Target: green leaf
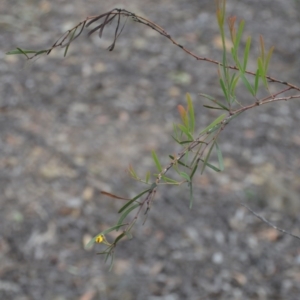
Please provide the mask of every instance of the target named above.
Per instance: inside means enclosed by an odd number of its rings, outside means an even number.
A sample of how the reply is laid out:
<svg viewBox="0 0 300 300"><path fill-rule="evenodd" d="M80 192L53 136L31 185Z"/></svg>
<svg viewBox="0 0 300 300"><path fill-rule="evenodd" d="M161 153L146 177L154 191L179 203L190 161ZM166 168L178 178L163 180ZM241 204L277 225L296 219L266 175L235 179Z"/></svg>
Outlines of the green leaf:
<svg viewBox="0 0 300 300"><path fill-rule="evenodd" d="M179 124L177 125L180 130L184 133L185 133L187 137L193 140L194 140L194 139L188 128L181 124Z"/></svg>
<svg viewBox="0 0 300 300"><path fill-rule="evenodd" d="M225 110L223 108L210 106L208 105L203 105L203 107L210 109L223 110Z"/></svg>
<svg viewBox="0 0 300 300"><path fill-rule="evenodd" d="M226 124L227 124L234 119L239 116L242 112L240 112L231 116L226 119Z"/></svg>
<svg viewBox="0 0 300 300"><path fill-rule="evenodd" d="M264 75L264 69L263 62L261 57L259 57L257 61L257 65L258 65L259 72L262 78Z"/></svg>
<svg viewBox="0 0 300 300"><path fill-rule="evenodd" d="M208 167L217 172L221 172L221 170L211 164L207 162L206 165ZM201 158L200 161L204 162L203 158L202 160Z"/></svg>
<svg viewBox="0 0 300 300"><path fill-rule="evenodd" d="M126 232L129 234L130 237L130 234L132 239L132 235L130 233L131 229L132 229L136 222L136 218L134 221L132 221L129 227Z"/></svg>
<svg viewBox="0 0 300 300"><path fill-rule="evenodd" d="M248 60L250 48L251 42L251 37L250 35L247 39L245 48L244 53L243 68L244 73L247 67Z"/></svg>
<svg viewBox="0 0 300 300"><path fill-rule="evenodd" d="M187 168L191 168L189 166L178 160L177 163ZM170 155L168 156L173 160L174 160L174 156Z"/></svg>
<svg viewBox="0 0 300 300"><path fill-rule="evenodd" d="M257 93L259 84L259 80L260 76L259 69L257 69L255 77L254 90L256 96Z"/></svg>
<svg viewBox="0 0 300 300"><path fill-rule="evenodd" d="M260 35L260 39L261 53L261 58L263 62L265 58L265 56L264 58L265 54L265 50L263 37L264 36Z"/></svg>
<svg viewBox="0 0 300 300"><path fill-rule="evenodd" d="M244 74L241 73L241 78L244 84L248 90L252 95L253 96L255 96L255 93L251 85L247 79Z"/></svg>
<svg viewBox="0 0 300 300"><path fill-rule="evenodd" d="M180 172L180 176L187 180L189 183L191 180L190 176L186 173L184 172Z"/></svg>
<svg viewBox="0 0 300 300"><path fill-rule="evenodd" d="M223 171L224 169L224 163L222 153L219 147L217 142L214 144L216 145L216 149L219 163L219 167L220 171Z"/></svg>
<svg viewBox="0 0 300 300"><path fill-rule="evenodd" d="M178 131L177 124L173 123L173 131L175 136L174 139L177 140L178 140L178 134L179 136Z"/></svg>
<svg viewBox="0 0 300 300"><path fill-rule="evenodd" d="M230 100L228 96L228 93L223 80L224 79L220 78L220 85L223 91L223 93L225 97L227 102L229 103Z"/></svg>
<svg viewBox="0 0 300 300"><path fill-rule="evenodd" d="M75 28L72 33L69 40L68 45L67 43L66 48L64 53L64 57L65 57L68 51L70 45L72 41L77 30L77 28Z"/></svg>
<svg viewBox="0 0 300 300"><path fill-rule="evenodd" d="M108 259L112 254L111 252L105 252L107 253L104 261L106 262L104 263L106 263Z"/></svg>
<svg viewBox="0 0 300 300"><path fill-rule="evenodd" d="M133 178L138 180L139 178L137 174L131 164L130 163L128 170L130 174Z"/></svg>
<svg viewBox="0 0 300 300"><path fill-rule="evenodd" d="M226 116L226 113L225 113L221 115L216 119L208 126L203 130L199 133L201 134L206 133L210 130L215 126L222 122Z"/></svg>
<svg viewBox="0 0 300 300"><path fill-rule="evenodd" d="M111 260L110 264L109 273L112 269L114 264L114 253L111 253L110 256L111 256Z"/></svg>
<svg viewBox="0 0 300 300"><path fill-rule="evenodd" d="M231 49L231 54L234 61L236 64L238 61L237 52L235 48L233 46Z"/></svg>
<svg viewBox="0 0 300 300"><path fill-rule="evenodd" d="M272 46L267 55L264 68L265 72L265 74L267 74L269 63L270 60L274 49L274 46Z"/></svg>
<svg viewBox="0 0 300 300"><path fill-rule="evenodd" d="M95 239L100 235L104 235L111 232L115 230L117 230L121 227L126 225L128 224L119 224L114 226L113 226L99 233L92 238L85 246L86 249L90 248L95 242Z"/></svg>
<svg viewBox="0 0 300 300"><path fill-rule="evenodd" d="M211 101L215 102L217 100L215 98L211 96L206 94L200 93L199 95Z"/></svg>
<svg viewBox="0 0 300 300"><path fill-rule="evenodd" d="M139 203L135 204L131 206L123 212L117 224L118 225L122 224L124 220L131 211L132 211L141 205L142 204Z"/></svg>
<svg viewBox="0 0 300 300"><path fill-rule="evenodd" d="M259 57L257 62L258 64L259 73L263 83L266 88L268 88L268 85L267 80L265 76L266 75L265 72L264 65L261 57Z"/></svg>
<svg viewBox="0 0 300 300"><path fill-rule="evenodd" d="M232 80L230 84L230 87L232 96L233 96L235 92L236 86L240 78L240 77L239 75L235 77L234 78L235 73L232 78ZM229 110L228 108L227 110Z"/></svg>
<svg viewBox="0 0 300 300"><path fill-rule="evenodd" d="M24 54L26 56L27 56L26 54L35 54L39 52L47 52L48 50L37 51L33 50L27 50L19 48L14 49L16 50L12 50L6 53L6 55L11 55Z"/></svg>
<svg viewBox="0 0 300 300"><path fill-rule="evenodd" d="M181 145L189 143L191 143L195 140L188 140L186 141L181 141L180 143Z"/></svg>
<svg viewBox="0 0 300 300"><path fill-rule="evenodd" d="M211 154L212 150L214 146L214 143L213 143L210 148L208 152L204 161L203 160L203 165L201 171L201 173L202 175L204 171L207 164L208 164L208 160Z"/></svg>
<svg viewBox="0 0 300 300"><path fill-rule="evenodd" d="M229 109L225 106L219 102L214 98L208 95L204 94L198 94L200 95L207 99L211 101L215 104L216 104L222 108L227 111L229 111Z"/></svg>
<svg viewBox="0 0 300 300"><path fill-rule="evenodd" d="M176 138L172 135L171 137L179 144L181 144L181 142Z"/></svg>
<svg viewBox="0 0 300 300"><path fill-rule="evenodd" d="M170 183L176 185L180 184L179 183L179 182L164 175L162 175L162 178L165 182Z"/></svg>
<svg viewBox="0 0 300 300"><path fill-rule="evenodd" d="M220 128L222 124L219 124L210 129L207 133L210 134L216 131ZM226 123L227 125L227 122Z"/></svg>
<svg viewBox="0 0 300 300"><path fill-rule="evenodd" d="M186 99L188 104L187 108L188 106L189 122L189 130L192 134L194 133L195 125L195 116L194 109L191 97L189 93L186 94Z"/></svg>
<svg viewBox="0 0 300 300"><path fill-rule="evenodd" d="M191 181L198 167L198 160L194 167L190 175L190 176Z"/></svg>
<svg viewBox="0 0 300 300"><path fill-rule="evenodd" d="M162 171L162 167L159 161L155 151L153 149L152 153L152 157L154 161L159 172L160 172Z"/></svg>
<svg viewBox="0 0 300 300"><path fill-rule="evenodd" d="M131 232L127 231L125 232L126 236L129 240L132 239L133 236L132 236Z"/></svg>
<svg viewBox="0 0 300 300"><path fill-rule="evenodd" d="M237 51L239 46L239 45L242 35L245 23L245 22L246 21L242 20L239 25L239 26L236 37L235 44L234 46Z"/></svg>
<svg viewBox="0 0 300 300"><path fill-rule="evenodd" d="M184 126L188 127L189 120L188 119L188 115L186 110L182 105L178 105L178 111L180 115L182 122L184 125Z"/></svg>
<svg viewBox="0 0 300 300"><path fill-rule="evenodd" d="M122 233L116 237L115 241L114 242L115 246L126 234L126 232L124 232Z"/></svg>
<svg viewBox="0 0 300 300"><path fill-rule="evenodd" d="M141 197L143 195L148 192L150 192L151 188L149 189L148 189L142 192L133 198L129 201L122 207L120 209L118 212L119 213L121 213L135 201Z"/></svg>
<svg viewBox="0 0 300 300"><path fill-rule="evenodd" d="M146 174L145 182L148 183L150 178L150 174L151 175L149 170Z"/></svg>
<svg viewBox="0 0 300 300"><path fill-rule="evenodd" d="M190 190L189 188L190 192L190 200L189 203L190 201L189 208L192 209L193 201L193 195L192 182L191 181L188 183L189 185Z"/></svg>
<svg viewBox="0 0 300 300"><path fill-rule="evenodd" d="M41 54L46 53L50 50L49 49L47 50L41 50L36 52L36 55L40 55Z"/></svg>
<svg viewBox="0 0 300 300"><path fill-rule="evenodd" d="M227 111L229 111L229 109L225 106L219 102L217 101L215 101L215 105L216 104L222 108Z"/></svg>

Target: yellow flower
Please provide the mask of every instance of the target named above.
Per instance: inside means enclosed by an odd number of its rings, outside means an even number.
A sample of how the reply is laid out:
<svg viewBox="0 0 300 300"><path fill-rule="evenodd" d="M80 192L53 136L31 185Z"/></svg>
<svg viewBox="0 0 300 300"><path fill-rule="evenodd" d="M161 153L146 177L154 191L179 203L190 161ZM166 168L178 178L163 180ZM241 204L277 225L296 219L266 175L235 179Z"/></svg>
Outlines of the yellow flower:
<svg viewBox="0 0 300 300"><path fill-rule="evenodd" d="M95 238L95 242L98 243L102 243L104 240L104 236L101 234L99 235Z"/></svg>

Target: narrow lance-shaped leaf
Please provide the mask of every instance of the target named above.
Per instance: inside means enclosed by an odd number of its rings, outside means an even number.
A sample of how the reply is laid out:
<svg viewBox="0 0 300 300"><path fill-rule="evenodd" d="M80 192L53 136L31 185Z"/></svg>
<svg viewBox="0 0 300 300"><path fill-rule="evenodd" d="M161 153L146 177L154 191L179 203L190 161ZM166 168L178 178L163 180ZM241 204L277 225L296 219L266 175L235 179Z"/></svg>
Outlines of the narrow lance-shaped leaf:
<svg viewBox="0 0 300 300"><path fill-rule="evenodd" d="M68 51L70 45L73 40L75 34L77 30L77 28L75 28L72 33L68 43L66 46L65 52L64 53L64 57L65 57Z"/></svg>
<svg viewBox="0 0 300 300"><path fill-rule="evenodd" d="M273 52L274 50L274 46L272 46L267 55L265 62L264 71L265 69L265 74L267 74L269 63L270 60Z"/></svg>
<svg viewBox="0 0 300 300"><path fill-rule="evenodd" d="M236 16L233 16L228 18L228 27L229 25L230 34L233 45L235 45L236 33L235 24L236 20ZM233 47L232 50L234 50Z"/></svg>
<svg viewBox="0 0 300 300"><path fill-rule="evenodd" d="M210 148L208 152L204 161L203 160L203 165L201 171L201 173L202 175L208 162L208 160L211 154L212 150L214 146L214 143L213 143Z"/></svg>
<svg viewBox="0 0 300 300"><path fill-rule="evenodd" d="M220 128L222 124L220 122L219 124L215 126L209 130L208 129L207 134L210 134L216 131Z"/></svg>
<svg viewBox="0 0 300 300"><path fill-rule="evenodd" d="M183 143L172 135L171 137L176 141L174 142L177 142L179 144Z"/></svg>
<svg viewBox="0 0 300 300"><path fill-rule="evenodd" d="M194 133L195 127L195 116L193 104L191 97L189 93L187 93L186 96L187 101L188 105L189 124L189 129L192 135Z"/></svg>
<svg viewBox="0 0 300 300"><path fill-rule="evenodd" d="M184 155L183 160L185 164L189 164L188 163L190 152L188 151L186 151Z"/></svg>
<svg viewBox="0 0 300 300"><path fill-rule="evenodd" d="M146 190L145 190L133 198L122 207L120 209L118 212L119 213L121 213L134 202L138 199L143 195L147 193L148 192L150 192L151 188Z"/></svg>
<svg viewBox="0 0 300 300"><path fill-rule="evenodd" d="M167 183L177 185L179 184L179 182L175 180L164 175L162 175L162 179Z"/></svg>
<svg viewBox="0 0 300 300"><path fill-rule="evenodd" d="M191 143L195 140L184 140L186 141L181 141L180 144L181 145L189 143Z"/></svg>
<svg viewBox="0 0 300 300"><path fill-rule="evenodd" d="M182 105L178 105L178 111L180 115L182 122L186 128L188 125L188 119L187 112L183 106Z"/></svg>
<svg viewBox="0 0 300 300"><path fill-rule="evenodd" d="M189 139L194 140L193 136L192 135L189 131L187 127L183 126L182 124L178 124L178 127Z"/></svg>
<svg viewBox="0 0 300 300"><path fill-rule="evenodd" d="M189 187L190 200L189 203L190 201L189 208L192 209L193 203L193 194L192 181L191 181L188 183Z"/></svg>
<svg viewBox="0 0 300 300"><path fill-rule="evenodd" d="M220 0L222 1L217 1L217 9L216 14L219 27L219 28L221 32L224 31L224 27L225 11L225 0Z"/></svg>
<svg viewBox="0 0 300 300"><path fill-rule="evenodd" d="M208 126L203 130L199 133L201 134L205 133L212 129L215 126L222 122L226 116L225 112L224 114L221 115L216 119Z"/></svg>
<svg viewBox="0 0 300 300"><path fill-rule="evenodd" d="M180 176L187 180L189 183L191 180L190 176L186 173L184 172L180 172Z"/></svg>
<svg viewBox="0 0 300 300"><path fill-rule="evenodd" d="M215 107L207 105L203 105L203 107L210 109L223 110L225 110L223 108L219 107Z"/></svg>
<svg viewBox="0 0 300 300"><path fill-rule="evenodd" d="M236 77L232 79L231 86L231 92L232 96L233 96L235 92L236 86L240 78L239 74L237 77L236 75Z"/></svg>
<svg viewBox="0 0 300 300"><path fill-rule="evenodd" d="M162 167L157 156L156 152L153 150L152 153L152 157L159 172L163 171L162 170Z"/></svg>
<svg viewBox="0 0 300 300"><path fill-rule="evenodd" d="M221 77L219 81L220 83L220 87L221 85L222 90L227 102L230 103L230 100L228 96L228 93L223 80Z"/></svg>
<svg viewBox="0 0 300 300"><path fill-rule="evenodd" d="M18 48L14 50L12 50L6 53L6 55L15 55L22 54L26 56L27 57L28 57L27 54L35 54L37 55L48 52L49 50L50 49L37 51L33 50L27 50L19 48Z"/></svg>
<svg viewBox="0 0 300 300"><path fill-rule="evenodd" d="M124 220L131 211L132 211L141 205L142 204L138 203L134 205L125 210L122 214L117 224L118 225L122 224Z"/></svg>
<svg viewBox="0 0 300 300"><path fill-rule="evenodd" d="M145 182L148 183L150 178L150 172L149 170L146 174Z"/></svg>
<svg viewBox="0 0 300 300"><path fill-rule="evenodd" d="M131 232L127 231L125 232L127 239L131 240L129 239L132 239L133 236L132 236Z"/></svg>
<svg viewBox="0 0 300 300"><path fill-rule="evenodd" d="M237 53L234 47L232 47L231 50L231 54L233 59L236 64L238 64L238 60Z"/></svg>
<svg viewBox="0 0 300 300"><path fill-rule="evenodd" d="M114 253L112 253L111 256L111 260L110 264L109 273L112 269L114 264Z"/></svg>
<svg viewBox="0 0 300 300"><path fill-rule="evenodd" d="M255 76L254 91L256 96L258 90L259 82L260 75L259 70L258 68L255 75Z"/></svg>
<svg viewBox="0 0 300 300"><path fill-rule="evenodd" d="M267 88L267 81L265 75L266 75L265 73L263 61L261 57L259 57L257 62L258 64L259 73L263 83L266 88Z"/></svg>
<svg viewBox="0 0 300 300"><path fill-rule="evenodd" d="M112 198L122 200L130 200L130 199L118 196L111 193L105 191L101 191L101 194L105 195Z"/></svg>
<svg viewBox="0 0 300 300"><path fill-rule="evenodd" d="M214 144L216 145L216 149L219 163L219 168L222 172L224 169L224 163L222 153L217 142Z"/></svg>
<svg viewBox="0 0 300 300"><path fill-rule="evenodd" d="M198 160L194 167L190 175L190 176L191 181L198 167Z"/></svg>
<svg viewBox="0 0 300 300"><path fill-rule="evenodd" d="M191 164L189 165L193 166L196 161L198 165L197 159L198 161L200 151L201 151L203 145L208 143L203 142L198 148L195 154L194 155L194 159L193 157Z"/></svg>
<svg viewBox="0 0 300 300"><path fill-rule="evenodd" d="M135 179L139 179L138 176L135 171L132 165L130 164L128 168L128 170L131 176Z"/></svg>
<svg viewBox="0 0 300 300"><path fill-rule="evenodd" d="M230 110L224 105L216 100L212 97L208 95L204 94L199 94L202 96L211 101L219 106L221 106L219 107L225 110L228 111Z"/></svg>
<svg viewBox="0 0 300 300"><path fill-rule="evenodd" d="M228 117L227 119L226 117L225 124L229 124L230 120L231 121L240 115L242 112L238 112L240 113L237 113Z"/></svg>
<svg viewBox="0 0 300 300"><path fill-rule="evenodd" d="M217 100L215 98L209 95L202 93L199 94L199 95L211 101L215 102Z"/></svg>
<svg viewBox="0 0 300 300"><path fill-rule="evenodd" d="M173 129L174 135L172 135L172 137L179 145L181 142L179 139L179 134L180 136L177 124L173 123Z"/></svg>
<svg viewBox="0 0 300 300"><path fill-rule="evenodd" d="M247 39L245 48L244 53L243 69L243 71L245 71L247 67L248 60L250 48L251 42L251 37L250 35Z"/></svg>
<svg viewBox="0 0 300 300"><path fill-rule="evenodd" d="M206 165L208 167L217 172L221 172L222 171L218 168L207 162ZM203 158L202 160L201 158L200 161L204 162Z"/></svg>
<svg viewBox="0 0 300 300"><path fill-rule="evenodd" d="M85 248L87 249L91 247L95 242L96 238L100 235L101 235L105 236L104 235L109 233L120 228L121 227L126 225L128 224L120 224L113 226L101 232L96 235L86 244Z"/></svg>
<svg viewBox="0 0 300 300"><path fill-rule="evenodd" d="M115 246L125 235L126 237L126 232L122 232L124 233L119 234L113 243L114 243Z"/></svg>
<svg viewBox="0 0 300 300"><path fill-rule="evenodd" d="M237 33L235 43L235 47L237 51L239 46L239 45L242 35L245 23L245 22L246 21L242 20L239 25L239 27Z"/></svg>
<svg viewBox="0 0 300 300"><path fill-rule="evenodd" d="M248 80L243 73L242 75L241 73L241 78L248 91L253 95L251 96L255 96L255 92Z"/></svg>
<svg viewBox="0 0 300 300"><path fill-rule="evenodd" d="M178 161L175 162L187 168L191 168L189 166L178 160ZM170 155L168 156L173 160L174 160L174 156Z"/></svg>
<svg viewBox="0 0 300 300"><path fill-rule="evenodd" d="M264 63L265 57L265 50L263 37L264 36L260 35L260 40L261 54L261 58Z"/></svg>

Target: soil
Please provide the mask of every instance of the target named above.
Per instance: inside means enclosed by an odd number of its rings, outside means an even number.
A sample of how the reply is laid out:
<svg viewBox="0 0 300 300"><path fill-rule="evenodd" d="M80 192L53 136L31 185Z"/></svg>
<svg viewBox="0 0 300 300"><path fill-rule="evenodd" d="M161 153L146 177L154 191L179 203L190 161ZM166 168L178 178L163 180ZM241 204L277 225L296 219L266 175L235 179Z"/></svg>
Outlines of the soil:
<svg viewBox="0 0 300 300"><path fill-rule="evenodd" d="M140 300L269 299L300 300L300 240L283 234L263 222L239 203L242 202L275 225L300 236L300 165L299 148L300 100L278 102L256 108L235 119L222 133L219 144L223 152L225 169L221 174L208 169L202 176L199 171L194 178L194 206L189 210L189 189L184 185L177 187L164 186L159 189L145 224L138 222L133 231L133 239L121 242L117 248L114 266L111 272L101 255L96 254L104 249L101 244L88 251L84 247L91 237L116 223L118 219L117 211L125 202L101 195L102 190L129 198L138 194L145 186L131 179L126 170L130 163L142 177L148 170L156 173L150 150L157 152L164 166L169 162L168 155L180 150L171 137L173 124L179 121L177 106L185 103L185 92L191 93L197 115L197 127L200 131L220 114L202 107L208 102L198 94L205 93L225 101L218 83L217 66L206 62L196 61L166 39L145 26L128 21L112 52L105 50L113 40L114 26L105 28L103 38L88 37L86 29L71 47L65 59L62 48L36 60L26 61L25 56L5 56L6 52L15 48L42 49L51 45L62 33L90 15L97 15L116 7L121 7L146 17L160 25L181 44L201 56L221 60L221 43L215 21L215 1L143 0L119 1L2 0L0 4L0 150L0 299L11 300L88 300L105 299ZM252 36L252 52L249 59L249 69L255 70L260 34L264 36L266 48L276 45L269 72L271 76L299 85L300 63L300 2L280 0L227 0L227 14L247 21L241 43L243 48L248 34ZM238 87L238 101L243 105L254 102L241 83ZM270 84L271 92L278 91L282 86ZM218 162L214 155L211 163ZM112 241L113 234L106 237Z"/></svg>

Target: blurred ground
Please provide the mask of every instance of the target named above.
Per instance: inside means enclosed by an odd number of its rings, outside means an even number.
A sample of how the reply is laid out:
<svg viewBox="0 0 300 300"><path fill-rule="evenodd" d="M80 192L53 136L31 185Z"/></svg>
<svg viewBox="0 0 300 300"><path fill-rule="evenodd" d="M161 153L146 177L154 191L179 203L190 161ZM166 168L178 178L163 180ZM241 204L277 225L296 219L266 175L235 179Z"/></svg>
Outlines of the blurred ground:
<svg viewBox="0 0 300 300"><path fill-rule="evenodd" d="M188 193L185 187L161 188L145 225L138 224L134 231L134 240L122 242L117 250L115 266L112 273L96 253L101 247L86 252L83 247L90 237L116 222L120 202L101 196L98 191L104 190L131 197L143 188L129 179L126 169L130 162L141 174L153 169L150 152L153 148L168 162L168 155L178 150L171 139L172 123L178 121L177 104L184 104L184 93L191 92L198 115L197 125L203 129L216 115L203 109L204 100L197 95L201 92L221 98L215 66L194 60L165 39L146 27L129 21L113 52L105 51L111 40L113 29L105 31L103 40L87 37L87 31L76 41L65 59L62 50L54 51L51 55L29 63L23 57L5 56L5 52L16 47L40 49L50 46L64 31L89 15L95 15L120 6L146 16L163 27L182 44L200 55L220 59L220 46L214 14L214 1L144 1L110 1L103 5L101 1L29 0L2 0L0 4L0 121L1 125L0 144L0 299L29 300L48 300L143 299L155 300L202 299L273 299L296 300L300 298L300 249L298 240L280 234L256 218L237 202L242 200L276 225L300 235L300 166L299 147L300 101L278 103L253 110L233 122L223 133L220 143L225 160L226 169L222 174L206 173L195 177L195 198L193 211L188 209ZM279 0L247 1L228 0L228 13L246 20L245 34L252 34L254 53L258 48L259 34L263 34L268 47L276 45L270 75L299 85L300 63L300 2ZM242 89L238 99L245 104L248 100ZM254 54L250 61L250 69L255 63Z"/></svg>

